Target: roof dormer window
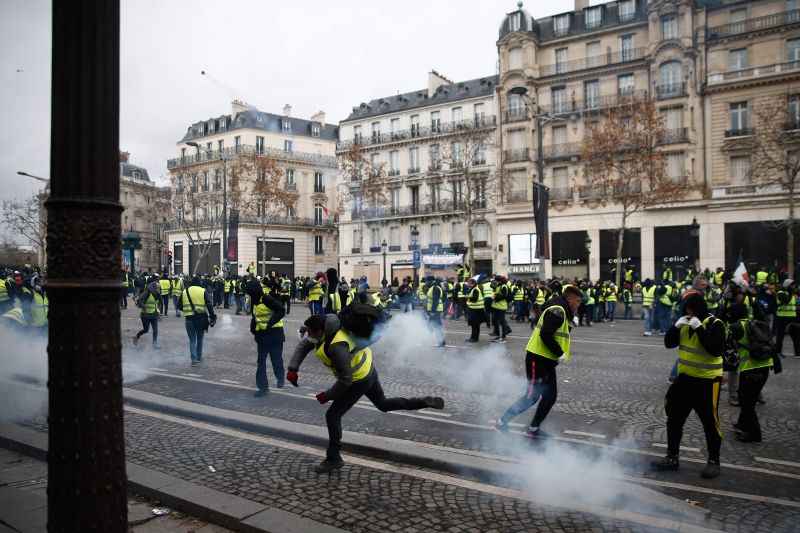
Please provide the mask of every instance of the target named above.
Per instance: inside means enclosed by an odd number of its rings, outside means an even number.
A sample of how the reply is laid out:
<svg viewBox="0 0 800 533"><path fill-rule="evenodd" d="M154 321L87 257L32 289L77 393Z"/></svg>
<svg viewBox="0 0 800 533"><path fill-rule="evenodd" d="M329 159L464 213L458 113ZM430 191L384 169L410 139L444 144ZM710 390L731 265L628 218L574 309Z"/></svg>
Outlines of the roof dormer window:
<svg viewBox="0 0 800 533"><path fill-rule="evenodd" d="M319 137L320 135L320 125L315 123L311 125L311 133L313 137Z"/></svg>
<svg viewBox="0 0 800 533"><path fill-rule="evenodd" d="M283 119L282 120L282 130L285 132L291 132L291 122L289 119L285 118Z"/></svg>
<svg viewBox="0 0 800 533"><path fill-rule="evenodd" d="M599 27L602 22L602 6L598 6L596 7L588 8L584 11L585 21L585 26L587 30L593 29Z"/></svg>
<svg viewBox="0 0 800 533"><path fill-rule="evenodd" d="M570 14L564 14L553 17L553 31L556 36L561 36L565 35L569 32L570 22Z"/></svg>
<svg viewBox="0 0 800 533"><path fill-rule="evenodd" d="M517 11L509 16L509 30L512 32L520 31L521 27L521 23L522 13Z"/></svg>

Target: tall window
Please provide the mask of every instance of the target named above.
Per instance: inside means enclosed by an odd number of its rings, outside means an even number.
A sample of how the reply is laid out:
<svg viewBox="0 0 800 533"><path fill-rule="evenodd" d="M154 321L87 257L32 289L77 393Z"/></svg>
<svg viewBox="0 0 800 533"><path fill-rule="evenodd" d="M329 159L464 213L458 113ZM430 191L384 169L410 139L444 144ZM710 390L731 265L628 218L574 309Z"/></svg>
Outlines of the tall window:
<svg viewBox="0 0 800 533"><path fill-rule="evenodd" d="M620 37L620 47L621 61L630 61L635 59L634 54L634 39L633 35L624 35Z"/></svg>
<svg viewBox="0 0 800 533"><path fill-rule="evenodd" d="M625 22L630 20L634 18L635 14L635 0L619 0L618 6L619 18L620 22Z"/></svg>
<svg viewBox="0 0 800 533"><path fill-rule="evenodd" d="M798 0L786 0L786 10L789 11L796 11L798 8Z"/></svg>
<svg viewBox="0 0 800 533"><path fill-rule="evenodd" d="M257 136L256 139L256 152L259 154L263 154L264 152L265 145L265 141L263 136Z"/></svg>
<svg viewBox="0 0 800 533"><path fill-rule="evenodd" d="M599 107L600 103L600 87L599 80L591 80L584 83L584 89L585 102L587 109L595 109Z"/></svg>
<svg viewBox="0 0 800 533"><path fill-rule="evenodd" d="M206 148L207 152L211 152L213 149L213 143L211 142L207 142L206 144Z"/></svg>
<svg viewBox="0 0 800 533"><path fill-rule="evenodd" d="M420 205L419 186L412 186L409 187L411 202L412 213L418 213Z"/></svg>
<svg viewBox="0 0 800 533"><path fill-rule="evenodd" d="M319 137L320 135L320 124L313 123L311 128L313 137Z"/></svg>
<svg viewBox="0 0 800 533"><path fill-rule="evenodd" d="M324 218L324 209L322 204L316 203L314 207L314 221L315 225L319 225L323 224Z"/></svg>
<svg viewBox="0 0 800 533"><path fill-rule="evenodd" d="M293 141L291 140L284 140L284 151L287 152L292 152L293 150Z"/></svg>
<svg viewBox="0 0 800 533"><path fill-rule="evenodd" d="M480 243L484 246L488 245L489 237L489 227L487 223L483 222L479 222L474 224L472 232L473 234L473 240L476 246Z"/></svg>
<svg viewBox="0 0 800 533"><path fill-rule="evenodd" d="M285 119L282 119L282 128L284 132L291 132L291 120L287 118L283 118Z"/></svg>
<svg viewBox="0 0 800 533"><path fill-rule="evenodd" d="M224 140L218 140L218 150L220 153L223 152L224 148Z"/></svg>
<svg viewBox="0 0 800 533"><path fill-rule="evenodd" d="M294 169L288 168L287 168L285 172L286 174L286 180L287 188L294 188L295 186L295 173Z"/></svg>
<svg viewBox="0 0 800 533"><path fill-rule="evenodd" d="M464 201L464 180L457 180L452 182L451 183L452 187L453 199L454 208L459 209L463 207Z"/></svg>
<svg viewBox="0 0 800 533"><path fill-rule="evenodd" d="M380 139L380 122L373 122L371 125L371 131L372 141L377 143Z"/></svg>
<svg viewBox="0 0 800 533"><path fill-rule="evenodd" d="M525 112L525 104L523 99L520 95L511 93L512 94L508 94L508 112L511 117L515 118L524 116Z"/></svg>
<svg viewBox="0 0 800 533"><path fill-rule="evenodd" d="M677 182L683 180L686 174L685 163L685 154L681 152L682 153L669 153L666 157L666 169L667 175L672 181Z"/></svg>
<svg viewBox="0 0 800 533"><path fill-rule="evenodd" d="M400 128L400 119L398 118L392 118L390 121L390 133L392 136L394 139L399 132Z"/></svg>
<svg viewBox="0 0 800 533"><path fill-rule="evenodd" d="M751 181L751 163L750 156L744 155L739 155L730 157L730 162L731 185L748 185Z"/></svg>
<svg viewBox="0 0 800 533"><path fill-rule="evenodd" d="M451 152L452 166L457 167L463 165L463 144L460 142L453 142L451 145Z"/></svg>
<svg viewBox="0 0 800 533"><path fill-rule="evenodd" d="M441 228L440 224L436 223L432 223L430 227L430 245L437 244L441 244Z"/></svg>
<svg viewBox="0 0 800 533"><path fill-rule="evenodd" d="M482 165L486 163L486 144L482 141L477 143L474 147L474 152L472 160L472 165Z"/></svg>
<svg viewBox="0 0 800 533"><path fill-rule="evenodd" d="M566 14L553 17L553 31L556 36L564 35L569 32L570 18L569 14Z"/></svg>
<svg viewBox="0 0 800 533"><path fill-rule="evenodd" d="M324 176L322 172L314 172L314 193L325 193L325 185Z"/></svg>
<svg viewBox="0 0 800 533"><path fill-rule="evenodd" d="M677 39L679 35L678 28L678 19L676 15L669 15L661 17L661 25L662 39L665 40L673 39Z"/></svg>
<svg viewBox="0 0 800 533"><path fill-rule="evenodd" d="M361 250L360 249L362 243L361 242L361 233L360 229L353 229L353 248Z"/></svg>
<svg viewBox="0 0 800 533"><path fill-rule="evenodd" d="M411 135L412 137L416 137L420 135L420 130L419 115L413 115L410 117Z"/></svg>
<svg viewBox="0 0 800 533"><path fill-rule="evenodd" d="M791 39L787 41L787 61L793 62L800 61L800 39Z"/></svg>
<svg viewBox="0 0 800 533"><path fill-rule="evenodd" d="M371 227L370 230L370 248L379 248L381 241L380 227Z"/></svg>
<svg viewBox="0 0 800 533"><path fill-rule="evenodd" d="M521 21L522 13L520 12L510 14L509 19L509 28L510 32L515 32L520 30L521 26Z"/></svg>
<svg viewBox="0 0 800 533"><path fill-rule="evenodd" d="M315 235L314 238L315 255L320 255L324 254L323 236L321 235Z"/></svg>
<svg viewBox="0 0 800 533"><path fill-rule="evenodd" d="M399 247L401 243L400 242L400 230L399 226L391 226L389 232L389 245L392 247Z"/></svg>
<svg viewBox="0 0 800 533"><path fill-rule="evenodd" d="M436 170L440 169L441 165L440 156L440 148L439 144L431 144L429 149L430 165L430 170Z"/></svg>
<svg viewBox="0 0 800 533"><path fill-rule="evenodd" d="M510 172L510 188L508 201L510 202L527 200L527 191L528 185L527 172L523 169Z"/></svg>
<svg viewBox="0 0 800 533"><path fill-rule="evenodd" d="M560 48L555 50L555 67L556 73L561 73L566 72L567 68L568 54L568 48Z"/></svg>
<svg viewBox="0 0 800 533"><path fill-rule="evenodd" d="M209 183L208 172L203 171L201 175L201 188L203 192L208 192L209 190Z"/></svg>
<svg viewBox="0 0 800 533"><path fill-rule="evenodd" d="M589 8L584 10L585 22L586 29L592 29L597 27L601 25L602 21L602 7L597 7Z"/></svg>
<svg viewBox="0 0 800 533"><path fill-rule="evenodd" d="M569 184L568 167L564 166L565 167L555 167L553 170L553 187L554 191L560 192L563 196L565 190L566 192L569 188Z"/></svg>
<svg viewBox="0 0 800 533"><path fill-rule="evenodd" d="M675 108L670 108L663 111L665 129L671 131L678 130L683 128L683 107L677 107Z"/></svg>
<svg viewBox="0 0 800 533"><path fill-rule="evenodd" d="M789 123L788 127L793 130L800 128L800 95L793 95L789 97L788 106L788 115Z"/></svg>
<svg viewBox="0 0 800 533"><path fill-rule="evenodd" d="M420 168L419 161L419 147L410 147L409 150L409 163L410 167L409 169L409 173L415 173L419 172Z"/></svg>
<svg viewBox="0 0 800 533"><path fill-rule="evenodd" d="M431 132L436 133L441 132L441 120L439 111L431 111Z"/></svg>
<svg viewBox="0 0 800 533"><path fill-rule="evenodd" d="M509 50L509 70L515 70L523 68L523 58L522 56L523 52L521 47L517 47Z"/></svg>
<svg viewBox="0 0 800 533"><path fill-rule="evenodd" d="M728 66L729 70L733 71L740 70L747 68L748 64L748 59L747 48L741 48L737 49L729 50L728 62Z"/></svg>
<svg viewBox="0 0 800 533"><path fill-rule="evenodd" d="M737 102L730 104L730 116L732 133L743 133L749 126L748 102Z"/></svg>
<svg viewBox="0 0 800 533"><path fill-rule="evenodd" d="M235 153L239 153L241 149L241 136L236 136L234 137L234 141Z"/></svg>
<svg viewBox="0 0 800 533"><path fill-rule="evenodd" d="M565 87L556 87L551 89L552 110L556 113L564 113L568 111L568 103L566 89Z"/></svg>
<svg viewBox="0 0 800 533"><path fill-rule="evenodd" d="M222 188L222 180L223 174L221 169L216 169L214 172L214 189L217 190L221 190Z"/></svg>
<svg viewBox="0 0 800 533"><path fill-rule="evenodd" d="M474 107L475 126L483 125L485 122L485 105L482 103L475 103Z"/></svg>
<svg viewBox="0 0 800 533"><path fill-rule="evenodd" d="M400 207L400 188L394 188L390 190L390 194L391 206L392 214L398 214Z"/></svg>
<svg viewBox="0 0 800 533"><path fill-rule="evenodd" d="M354 136L353 140L355 144L361 144L363 139L362 134L362 126L360 125L356 125L353 130L354 132Z"/></svg>
<svg viewBox="0 0 800 533"><path fill-rule="evenodd" d="M659 67L659 81L658 94L663 97L672 97L680 95L682 86L682 67L680 61L670 61L663 64Z"/></svg>
<svg viewBox="0 0 800 533"><path fill-rule="evenodd" d="M430 197L431 205L435 211L439 208L441 199L441 185L438 183L433 183L429 185L430 191Z"/></svg>
<svg viewBox="0 0 800 533"><path fill-rule="evenodd" d="M380 153L371 153L370 156L370 171L373 176L377 176L381 170Z"/></svg>
<svg viewBox="0 0 800 533"><path fill-rule="evenodd" d="M451 243L464 243L464 227L463 222L451 222Z"/></svg>
<svg viewBox="0 0 800 533"><path fill-rule="evenodd" d="M602 55L601 49L601 45L600 41L594 41L586 44L586 59L587 67L594 67L603 65L604 59L605 59Z"/></svg>
<svg viewBox="0 0 800 533"><path fill-rule="evenodd" d="M552 129L553 145L562 145L567 143L567 127L563 125L559 126L553 126Z"/></svg>
<svg viewBox="0 0 800 533"><path fill-rule="evenodd" d="M399 151L395 150L389 152L390 160L390 172L394 175L399 174L400 170L399 169Z"/></svg>
<svg viewBox="0 0 800 533"><path fill-rule="evenodd" d="M454 124L458 124L462 122L463 118L463 111L462 107L454 107L451 111L451 119Z"/></svg>
<svg viewBox="0 0 800 533"><path fill-rule="evenodd" d="M739 33L745 31L745 26L748 12L747 8L738 8L730 11L730 17L729 22L731 25L731 33Z"/></svg>
<svg viewBox="0 0 800 533"><path fill-rule="evenodd" d="M634 74L625 74L618 77L618 91L620 95L632 95L634 91Z"/></svg>

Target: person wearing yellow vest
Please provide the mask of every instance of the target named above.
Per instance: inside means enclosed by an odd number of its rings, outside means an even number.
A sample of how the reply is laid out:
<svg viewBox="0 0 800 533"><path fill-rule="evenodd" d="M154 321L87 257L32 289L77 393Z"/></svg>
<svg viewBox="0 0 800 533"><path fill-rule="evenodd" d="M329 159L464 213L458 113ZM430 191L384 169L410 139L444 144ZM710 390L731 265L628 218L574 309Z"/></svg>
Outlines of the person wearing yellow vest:
<svg viewBox="0 0 800 533"><path fill-rule="evenodd" d="M718 267L712 277L714 285L720 289L724 283L725 273L722 267Z"/></svg>
<svg viewBox="0 0 800 533"><path fill-rule="evenodd" d="M493 293L491 306L493 329L493 342L506 343L506 336L511 333L511 329L508 325L506 315L511 297L506 283L506 279L499 275L495 277L495 287Z"/></svg>
<svg viewBox="0 0 800 533"><path fill-rule="evenodd" d="M4 313L13 306L12 296L13 292L12 283L3 276L2 270L0 270L0 314Z"/></svg>
<svg viewBox="0 0 800 533"><path fill-rule="evenodd" d="M308 291L308 302L310 313L313 315L321 315L323 312L323 299L325 291L324 280L324 274L318 272L317 279L313 280L309 280Z"/></svg>
<svg viewBox="0 0 800 533"><path fill-rule="evenodd" d="M708 480L720 475L720 451L722 436L718 411L720 391L723 372L723 355L725 348L726 330L723 322L709 313L702 294L696 293L687 297L683 304L685 314L669 329L664 339L665 347L678 349L677 373L666 394L665 407L667 418L667 431L668 449L666 458L650 463L653 469L659 471L674 471L679 469L679 450L685 422L692 410L696 412L704 428L708 454L708 463L700 475Z"/></svg>
<svg viewBox="0 0 800 533"><path fill-rule="evenodd" d="M140 337L152 329L152 345L154 349L159 349L158 338L159 305L161 300L160 287L155 292L152 284L145 287L141 294L137 297L136 304L140 309L140 318L142 325L142 329L136 333L133 338L133 344L137 346Z"/></svg>
<svg viewBox="0 0 800 533"><path fill-rule="evenodd" d="M470 337L466 339L466 342L473 343L479 342L480 325L486 321L485 312L485 308L483 298L483 291L474 278L469 278L466 283L466 291L467 295L465 301L467 309L467 322L471 329L471 333Z"/></svg>
<svg viewBox="0 0 800 533"><path fill-rule="evenodd" d="M181 306L183 315L185 319L185 327L189 340L189 348L192 366L199 365L202 360L203 338L208 326L213 327L216 321L216 316L210 294L201 285L201 280L196 276L181 294Z"/></svg>
<svg viewBox="0 0 800 533"><path fill-rule="evenodd" d="M492 328L491 322L492 316L492 310L491 306L494 293L494 288L492 284L492 280L487 277L481 284L481 289L483 293L483 298L486 320L487 327Z"/></svg>
<svg viewBox="0 0 800 533"><path fill-rule="evenodd" d="M223 281L223 308L227 310L230 306L230 298L232 285L232 281L230 277L226 277Z"/></svg>
<svg viewBox="0 0 800 533"><path fill-rule="evenodd" d="M181 276L174 276L172 280L172 292L173 304L175 308L175 316L180 318L180 298L183 291L183 282Z"/></svg>
<svg viewBox="0 0 800 533"><path fill-rule="evenodd" d="M285 340L284 325L285 308L282 301L270 294L262 293L251 294L253 304L250 331L254 336L257 347L256 390L254 397L264 397L268 392L269 388L266 365L267 357L269 357L276 380L278 389L284 387L283 345ZM271 279L268 283L275 285Z"/></svg>
<svg viewBox="0 0 800 533"><path fill-rule="evenodd" d="M739 375L738 398L741 409L737 422L733 425L736 432L736 439L742 442L762 442L762 434L760 425L755 408L762 390L768 380L770 367L778 375L782 370L782 362L774 350L765 350L768 346L763 343L765 335L760 335L762 342L753 342L750 337L752 319L748 318L746 308L741 304L733 304L728 313L730 323L729 330L729 337L736 342L739 359ZM762 328L766 328L767 323L761 323Z"/></svg>
<svg viewBox="0 0 800 533"><path fill-rule="evenodd" d="M336 380L330 388L316 395L319 404L332 403L325 416L329 435L329 441L325 460L314 469L318 474L329 473L344 466L340 451L342 435L341 419L364 395L382 412L401 410L417 410L425 408L444 409L444 400L439 397L405 398L386 398L382 388L374 362L371 348L364 341L341 327L341 322L335 314L313 315L306 320L301 331L303 338L297 346L289 364L286 380L298 387L299 370L306 356L313 351L317 357L333 374Z"/></svg>
<svg viewBox="0 0 800 533"><path fill-rule="evenodd" d="M784 338L788 330L793 343L795 356L800 358L800 336L795 331L795 327L790 328L789 326L797 321L797 299L794 279L785 279L781 287L776 296L777 306L776 315L774 321L775 347L778 355L783 355L783 348Z"/></svg>
<svg viewBox="0 0 800 533"><path fill-rule="evenodd" d="M607 287L604 288L604 294L606 305L606 311L605 320L612 322L614 322L618 291L617 287L613 283L609 283Z"/></svg>
<svg viewBox="0 0 800 533"><path fill-rule="evenodd" d="M645 280L641 290L642 296L642 315L644 323L644 336L652 336L652 330L655 322L656 330L658 326L657 322L655 321L654 310L656 286L650 279Z"/></svg>
<svg viewBox="0 0 800 533"><path fill-rule="evenodd" d="M443 328L442 320L442 316L445 306L445 292L439 279L435 279L429 283L429 287L426 294L426 310L429 322L434 333L438 347L443 347L446 345Z"/></svg>
<svg viewBox="0 0 800 533"><path fill-rule="evenodd" d="M290 314L291 308L292 280L287 276L282 276L279 281L279 292L280 298L285 307L286 315Z"/></svg>
<svg viewBox="0 0 800 533"><path fill-rule="evenodd" d="M48 322L49 302L46 293L41 285L36 281L33 286L33 299L31 303L31 315L30 326L45 336L48 334Z"/></svg>
<svg viewBox="0 0 800 533"><path fill-rule="evenodd" d="M528 313L525 312L525 288L520 280L516 280L511 290L511 296L514 308L513 320L516 322L524 322Z"/></svg>
<svg viewBox="0 0 800 533"><path fill-rule="evenodd" d="M496 423L495 428L502 432L506 432L512 419L526 411L538 402L537 409L526 433L529 438L536 438L549 436L539 428L556 402L557 394L557 382L556 367L560 360L569 361L571 357L570 346L570 330L582 299L581 291L573 285L565 285L561 295L553 296L544 306L526 347L525 367L527 380L525 393L513 404L505 412Z"/></svg>
<svg viewBox="0 0 800 533"><path fill-rule="evenodd" d="M170 279L165 275L160 278L158 282L160 291L160 310L162 315L167 316L170 296L172 289L172 285Z"/></svg>
<svg viewBox="0 0 800 533"><path fill-rule="evenodd" d="M756 286L766 285L769 274L763 267L756 272L755 281Z"/></svg>

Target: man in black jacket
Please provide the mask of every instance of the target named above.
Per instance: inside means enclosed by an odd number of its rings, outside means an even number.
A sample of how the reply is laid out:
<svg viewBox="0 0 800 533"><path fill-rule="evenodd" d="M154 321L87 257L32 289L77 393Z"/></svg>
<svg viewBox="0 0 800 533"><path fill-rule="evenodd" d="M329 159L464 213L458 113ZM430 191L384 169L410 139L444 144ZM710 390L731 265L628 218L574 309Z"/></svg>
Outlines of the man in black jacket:
<svg viewBox="0 0 800 533"><path fill-rule="evenodd" d="M251 297L253 303L250 330L254 336L257 346L257 358L256 381L258 390L254 396L259 397L265 396L269 389L266 366L266 361L269 356L276 379L278 388L284 388L283 346L285 339L283 319L286 313L284 302L262 291L254 291ZM276 294L278 287L275 281L270 279L267 283L272 294Z"/></svg>

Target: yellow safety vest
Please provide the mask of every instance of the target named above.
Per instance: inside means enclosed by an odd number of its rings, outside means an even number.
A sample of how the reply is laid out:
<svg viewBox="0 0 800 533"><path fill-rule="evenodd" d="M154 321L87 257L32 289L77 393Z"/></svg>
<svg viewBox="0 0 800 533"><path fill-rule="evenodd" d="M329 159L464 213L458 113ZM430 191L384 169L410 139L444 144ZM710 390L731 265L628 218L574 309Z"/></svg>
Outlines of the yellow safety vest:
<svg viewBox="0 0 800 533"><path fill-rule="evenodd" d="M2 317L3 318L12 320L18 323L23 326L27 325L25 322L24 316L21 307L13 307L6 312Z"/></svg>
<svg viewBox="0 0 800 533"><path fill-rule="evenodd" d="M170 294L171 290L171 285L170 280L166 279L162 279L159 281L160 291L162 296L165 296Z"/></svg>
<svg viewBox="0 0 800 533"><path fill-rule="evenodd" d="M198 314L207 314L207 311L205 303L205 289L197 286L191 286L182 292L181 299L181 303L183 315L187 318L195 314L189 301L189 296Z"/></svg>
<svg viewBox="0 0 800 533"><path fill-rule="evenodd" d="M543 341L541 337L541 328L545 317L547 313L555 309L561 310L563 317L563 321L558 331L554 332L554 337L557 343L563 352L563 357L565 361L571 360L569 327L566 312L563 307L554 305L546 309L539 318L526 347L526 351L545 357L552 360L557 360L560 358L553 353Z"/></svg>
<svg viewBox="0 0 800 533"><path fill-rule="evenodd" d="M8 293L6 281L4 279L0 279L0 302L8 301L10 298Z"/></svg>
<svg viewBox="0 0 800 533"><path fill-rule="evenodd" d="M379 309L383 308L383 302L380 297L380 294L376 292L372 294L373 305Z"/></svg>
<svg viewBox="0 0 800 533"><path fill-rule="evenodd" d="M148 294L145 300L142 305L142 310L140 314L143 316L146 315L154 315L158 314L157 306L158 302L158 298L153 294L148 292Z"/></svg>
<svg viewBox="0 0 800 533"><path fill-rule="evenodd" d="M48 316L49 304L47 296L42 296L39 292L34 292L33 300L31 308L31 326L36 327L46 327L48 324Z"/></svg>
<svg viewBox="0 0 800 533"><path fill-rule="evenodd" d="M183 284L181 280L179 279L175 279L177 280L173 280L172 291L172 295L176 297L180 296L183 290Z"/></svg>
<svg viewBox="0 0 800 533"><path fill-rule="evenodd" d="M486 299L490 299L492 298L494 293L490 282L486 282L481 286L483 294L483 298Z"/></svg>
<svg viewBox="0 0 800 533"><path fill-rule="evenodd" d="M513 301L524 301L524 291L522 287L515 287L514 290L513 297Z"/></svg>
<svg viewBox="0 0 800 533"><path fill-rule="evenodd" d="M772 357L764 360L751 359L749 355L749 339L747 329L749 320L743 319L739 321L743 329L743 336L738 342L739 366L739 372L760 368L768 368L773 366L773 362Z"/></svg>
<svg viewBox="0 0 800 533"><path fill-rule="evenodd" d="M352 355L351 363L353 383L363 380L369 375L372 368L373 358L371 349L367 347L357 350L355 341L351 335L340 329L335 335L330 344L331 345L343 342L347 344L348 348ZM317 348L315 353L322 363L331 370L335 376L336 373L331 360L325 351L325 342L322 342Z"/></svg>
<svg viewBox="0 0 800 533"><path fill-rule="evenodd" d="M543 305L546 301L545 292L543 288L539 288L537 291L537 295L535 301L536 305Z"/></svg>
<svg viewBox="0 0 800 533"><path fill-rule="evenodd" d="M653 285L648 288L642 288L642 294L643 298L642 305L647 308L651 308L654 302L656 286Z"/></svg>
<svg viewBox="0 0 800 533"><path fill-rule="evenodd" d="M718 286L722 286L724 274L724 272L716 272L713 277L714 280L714 284Z"/></svg>
<svg viewBox="0 0 800 533"><path fill-rule="evenodd" d="M756 283L757 285L761 285L767 283L768 273L764 271L758 271L756 274Z"/></svg>
<svg viewBox="0 0 800 533"><path fill-rule="evenodd" d="M796 296L791 295L789 299L786 304L778 306L776 314L777 317L796 318ZM781 291L777 294L785 293L783 294L789 294L784 291Z"/></svg>
<svg viewBox="0 0 800 533"><path fill-rule="evenodd" d="M664 305L671 306L672 304L672 300L671 302L670 296L672 292L672 287L670 286L664 286L665 290L665 293L660 297L659 302Z"/></svg>
<svg viewBox="0 0 800 533"><path fill-rule="evenodd" d="M125 272L122 283L124 289L125 288L129 288L130 284L129 279L129 275L126 273ZM2 301L1 298L0 301Z"/></svg>
<svg viewBox="0 0 800 533"><path fill-rule="evenodd" d="M436 286L430 288L427 292L427 301L426 308L428 312L434 311L437 312L443 312L444 308L444 295L441 287L434 287ZM436 309L432 311L433 291L438 288L439 290L439 297Z"/></svg>
<svg viewBox="0 0 800 533"><path fill-rule="evenodd" d="M308 295L308 301L318 301L322 299L323 295L323 290L320 284L316 282L310 289Z"/></svg>
<svg viewBox="0 0 800 533"><path fill-rule="evenodd" d="M424 302L427 294L426 289L425 283L420 283L420 284L417 291L417 295L418 299L420 302Z"/></svg>
<svg viewBox="0 0 800 533"><path fill-rule="evenodd" d="M224 282L224 293L229 293L231 288L231 281L226 279Z"/></svg>
<svg viewBox="0 0 800 533"><path fill-rule="evenodd" d="M256 324L255 325L255 331L267 331L267 325L273 313L271 309L263 303L260 303L254 307L253 312ZM283 318L272 326L272 328L283 328L284 324Z"/></svg>
<svg viewBox="0 0 800 533"><path fill-rule="evenodd" d="M706 378L710 379L721 377L723 373L723 360L722 355L715 355L709 354L701 344L697 334L689 335L694 332L689 325L682 325L680 331L680 345L678 351L679 356L678 363L678 373L700 378ZM701 327L705 328L708 324L720 319L718 319L712 315L704 320Z"/></svg>
<svg viewBox="0 0 800 533"><path fill-rule="evenodd" d="M609 287L606 291L606 301L614 303L617 302L617 294L616 289L612 288Z"/></svg>
<svg viewBox="0 0 800 533"><path fill-rule="evenodd" d="M508 301L504 299L505 300L499 300L496 298L502 290L503 286L502 284L495 289L493 294L494 298L491 307L498 310L505 311L508 309Z"/></svg>
<svg viewBox="0 0 800 533"><path fill-rule="evenodd" d="M478 286L474 286L471 290L469 294L469 298L467 302L467 308L475 310L484 310L484 305L482 297L482 291ZM471 301L476 294L478 297L476 301Z"/></svg>

